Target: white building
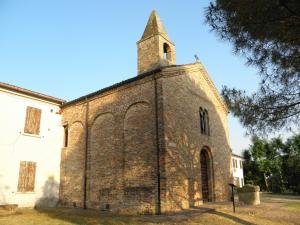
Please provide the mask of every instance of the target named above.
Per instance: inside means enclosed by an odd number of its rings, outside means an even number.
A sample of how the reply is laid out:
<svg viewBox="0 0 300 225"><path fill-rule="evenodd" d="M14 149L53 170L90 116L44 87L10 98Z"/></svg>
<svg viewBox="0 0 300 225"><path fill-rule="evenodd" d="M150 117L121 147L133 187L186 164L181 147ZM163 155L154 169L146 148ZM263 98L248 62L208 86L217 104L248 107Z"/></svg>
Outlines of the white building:
<svg viewBox="0 0 300 225"><path fill-rule="evenodd" d="M4 83L0 83L0 101L1 105L0 118L0 205L7 204L17 204L21 207L32 207L36 205L54 206L58 201L58 197L60 174L60 156L63 143L63 129L61 125L60 105L65 101Z"/></svg>
<svg viewBox="0 0 300 225"><path fill-rule="evenodd" d="M243 187L244 186L244 182L243 167L244 158L233 153L231 159L232 157L233 174L233 181L235 185L239 187Z"/></svg>

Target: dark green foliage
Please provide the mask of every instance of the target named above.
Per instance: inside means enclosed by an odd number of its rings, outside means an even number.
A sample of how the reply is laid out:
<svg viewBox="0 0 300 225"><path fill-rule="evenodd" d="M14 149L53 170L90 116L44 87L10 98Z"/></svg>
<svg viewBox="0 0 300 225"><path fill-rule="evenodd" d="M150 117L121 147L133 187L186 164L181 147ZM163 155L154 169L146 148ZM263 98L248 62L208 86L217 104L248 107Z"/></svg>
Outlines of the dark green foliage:
<svg viewBox="0 0 300 225"><path fill-rule="evenodd" d="M286 140L284 144L280 138L274 138L269 141L255 137L252 140L252 144L248 150L244 151L244 156L245 160L244 165L244 169L245 183L248 183L260 186L262 190L273 191L271 192L280 193L286 190L300 193L300 135L296 135Z"/></svg>
<svg viewBox="0 0 300 225"><path fill-rule="evenodd" d="M217 0L210 3L206 11L206 21L215 32L224 40L229 40L234 46L234 52L245 57L248 65L256 66L259 70L261 81L259 89L254 93L250 95L241 90L224 87L222 91L223 96L233 114L238 117L244 126L252 133L264 133L283 128L289 129L299 125L300 113L300 0Z"/></svg>
<svg viewBox="0 0 300 225"><path fill-rule="evenodd" d="M300 135L288 139L283 149L283 156L282 154L283 162L282 168L283 170L283 174L286 180L289 189L299 193L300 195Z"/></svg>

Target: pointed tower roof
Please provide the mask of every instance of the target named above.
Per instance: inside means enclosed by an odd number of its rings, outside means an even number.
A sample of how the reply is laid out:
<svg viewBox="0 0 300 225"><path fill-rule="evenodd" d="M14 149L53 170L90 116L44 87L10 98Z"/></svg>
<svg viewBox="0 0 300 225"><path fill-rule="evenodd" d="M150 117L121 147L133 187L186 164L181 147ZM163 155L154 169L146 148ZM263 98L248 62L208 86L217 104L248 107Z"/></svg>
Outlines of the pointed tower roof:
<svg viewBox="0 0 300 225"><path fill-rule="evenodd" d="M170 40L166 31L161 21L159 16L155 10L153 10L149 18L145 29L141 39L144 39L151 36L160 34L161 35Z"/></svg>

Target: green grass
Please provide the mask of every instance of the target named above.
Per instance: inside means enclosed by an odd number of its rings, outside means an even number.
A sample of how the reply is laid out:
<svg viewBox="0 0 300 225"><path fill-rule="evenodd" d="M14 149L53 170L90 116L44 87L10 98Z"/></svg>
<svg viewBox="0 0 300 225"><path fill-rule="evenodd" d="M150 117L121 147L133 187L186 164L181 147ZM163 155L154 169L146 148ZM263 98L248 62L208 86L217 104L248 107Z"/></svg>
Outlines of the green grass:
<svg viewBox="0 0 300 225"><path fill-rule="evenodd" d="M300 212L300 203L294 202L290 203L287 203L284 207L284 208L289 210L296 211Z"/></svg>
<svg viewBox="0 0 300 225"><path fill-rule="evenodd" d="M231 225L291 225L300 224L300 200L291 198L285 198L285 196L273 196L268 194L267 198L261 197L262 204L257 206L244 206L238 205L236 209L236 213L233 213L231 203L219 204L205 204L202 208L183 211L183 212L157 216L151 215L129 216L114 215L110 213L101 212L96 210L68 209L66 208L31 209L18 209L17 213L13 215L8 215L0 214L0 225L153 225L157 224L168 225L216 225L214 224ZM270 201L273 197L275 201ZM277 199L284 199L285 201L279 200Z"/></svg>

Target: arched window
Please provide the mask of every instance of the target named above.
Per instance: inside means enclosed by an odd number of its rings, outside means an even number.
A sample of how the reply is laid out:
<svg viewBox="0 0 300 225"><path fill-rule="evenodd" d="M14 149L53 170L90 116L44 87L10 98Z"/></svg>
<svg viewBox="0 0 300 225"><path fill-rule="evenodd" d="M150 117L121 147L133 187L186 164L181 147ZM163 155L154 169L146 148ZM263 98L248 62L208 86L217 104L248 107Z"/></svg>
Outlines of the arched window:
<svg viewBox="0 0 300 225"><path fill-rule="evenodd" d="M205 134L210 135L210 130L209 121L209 117L208 112L205 108L204 112L205 118L204 117L205 123Z"/></svg>
<svg viewBox="0 0 300 225"><path fill-rule="evenodd" d="M201 134L210 135L209 121L209 117L208 112L207 110L202 108L201 106L199 111L200 121L200 126Z"/></svg>
<svg viewBox="0 0 300 225"><path fill-rule="evenodd" d="M200 128L202 135L204 132L204 112L202 108L200 107L199 113L200 119Z"/></svg>
<svg viewBox="0 0 300 225"><path fill-rule="evenodd" d="M164 43L163 46L163 59L168 63L172 62L171 61L171 50L170 46L166 43Z"/></svg>

